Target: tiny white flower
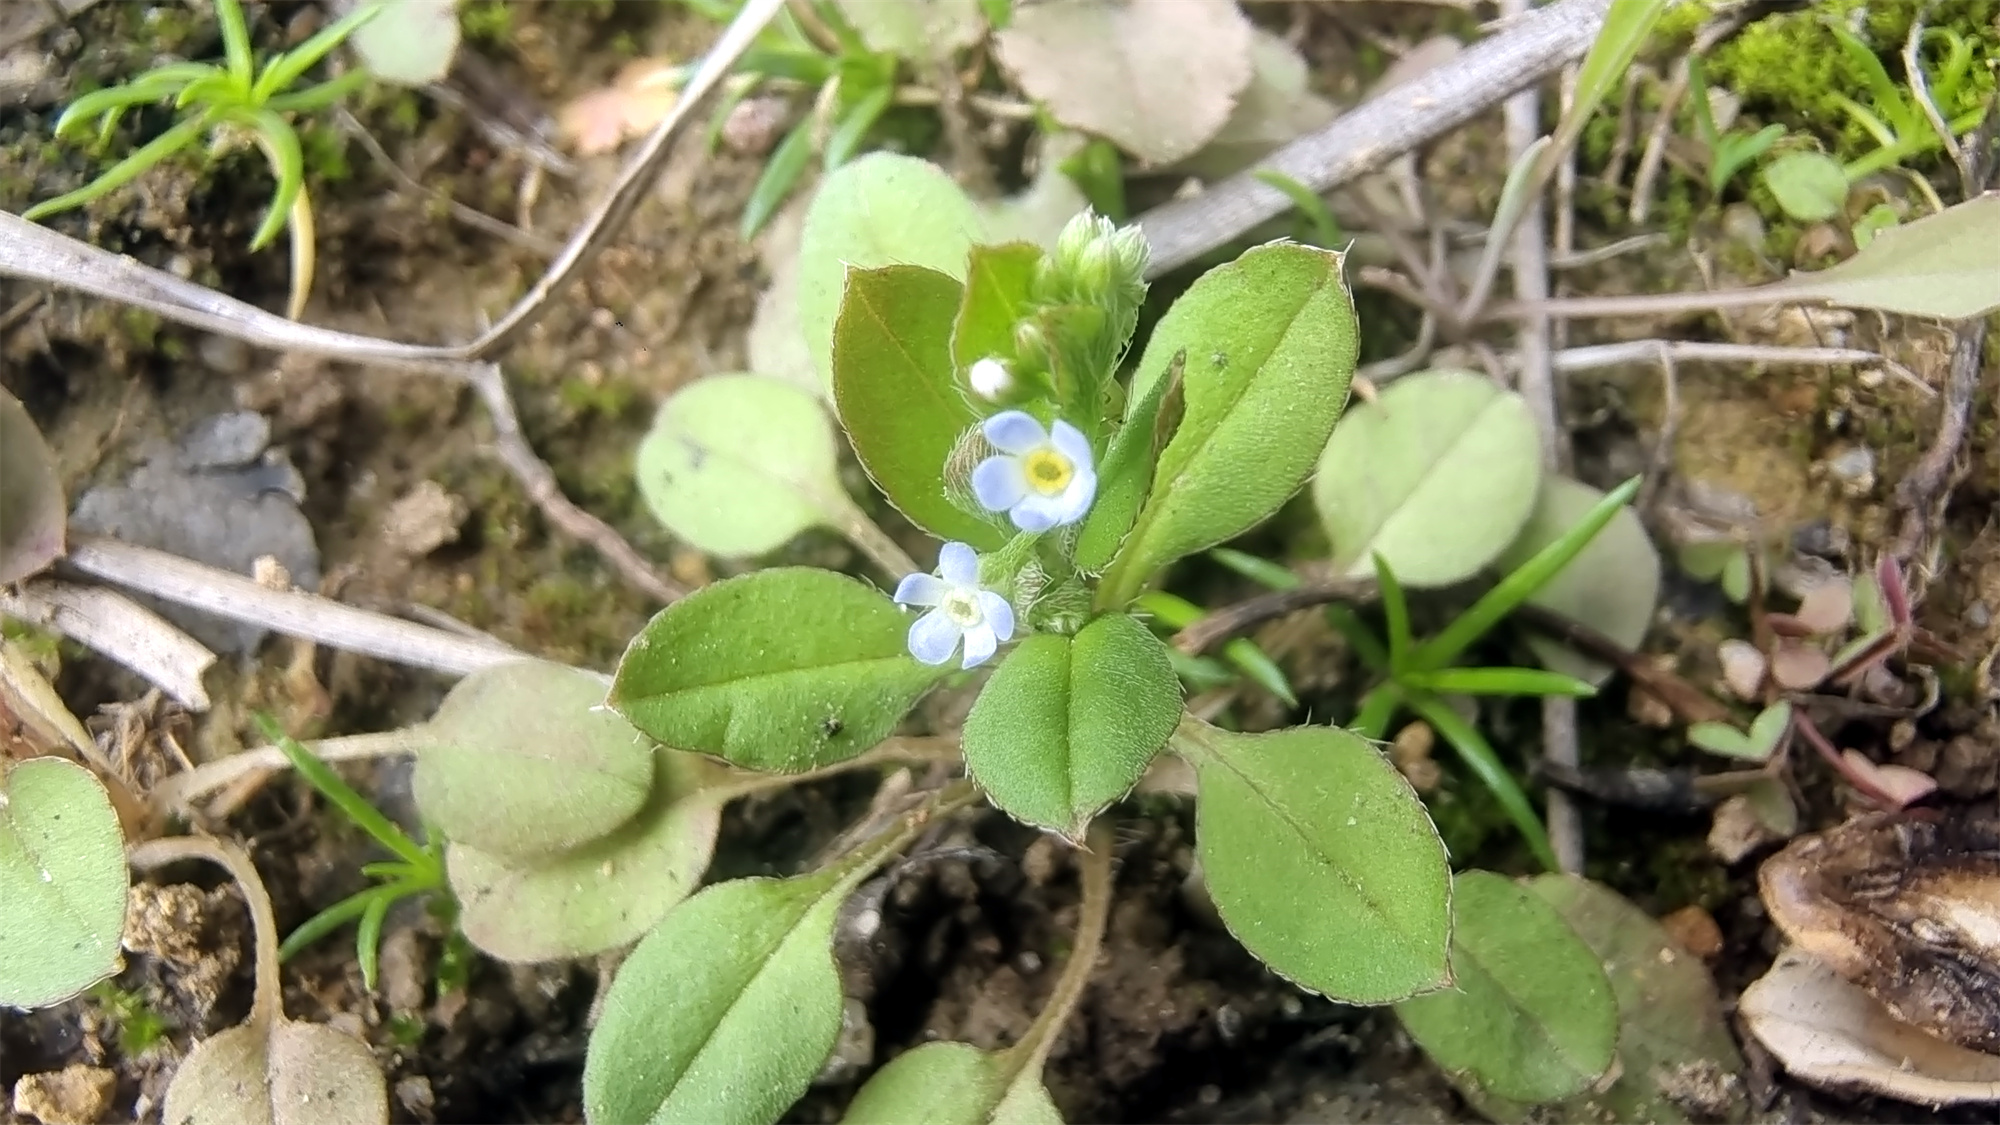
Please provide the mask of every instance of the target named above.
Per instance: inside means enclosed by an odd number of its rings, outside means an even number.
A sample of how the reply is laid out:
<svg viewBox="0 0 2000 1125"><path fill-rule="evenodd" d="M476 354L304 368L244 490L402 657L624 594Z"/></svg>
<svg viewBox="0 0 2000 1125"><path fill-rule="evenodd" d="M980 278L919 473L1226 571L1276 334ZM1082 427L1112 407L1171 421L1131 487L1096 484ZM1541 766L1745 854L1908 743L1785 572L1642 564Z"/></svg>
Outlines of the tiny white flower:
<svg viewBox="0 0 2000 1125"><path fill-rule="evenodd" d="M977 360L968 371L968 380L974 392L986 401L996 401L1013 387L1013 377L1003 361L993 357Z"/></svg>
<svg viewBox="0 0 2000 1125"><path fill-rule="evenodd" d="M969 669L991 658L1000 643L1012 638L1015 626L1013 608L1005 598L978 585L978 557L970 546L960 542L947 542L941 550L937 574L913 573L901 580L894 594L894 601L905 606L935 607L912 622L907 641L911 656L927 665L947 664L963 638L962 668Z"/></svg>
<svg viewBox="0 0 2000 1125"><path fill-rule="evenodd" d="M1049 431L1027 412L1012 410L993 415L983 425L985 439L1001 452L982 461L973 472L971 482L976 499L990 511L1007 511L1016 527L1032 534L1080 521L1092 504L1097 483L1089 442L1077 428L1059 419Z"/></svg>

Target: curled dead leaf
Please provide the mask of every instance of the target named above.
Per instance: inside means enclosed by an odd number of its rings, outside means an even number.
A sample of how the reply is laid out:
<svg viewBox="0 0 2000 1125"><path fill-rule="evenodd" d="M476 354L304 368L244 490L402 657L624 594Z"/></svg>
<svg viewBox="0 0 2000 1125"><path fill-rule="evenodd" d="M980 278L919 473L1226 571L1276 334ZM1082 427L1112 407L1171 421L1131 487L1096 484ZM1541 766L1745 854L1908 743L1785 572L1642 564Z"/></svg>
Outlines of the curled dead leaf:
<svg viewBox="0 0 2000 1125"><path fill-rule="evenodd" d="M671 59L647 58L632 61L622 68L611 86L589 92L568 103L558 112L558 127L579 155L594 155L612 151L631 138L645 134L665 118L679 101L681 70Z"/></svg>

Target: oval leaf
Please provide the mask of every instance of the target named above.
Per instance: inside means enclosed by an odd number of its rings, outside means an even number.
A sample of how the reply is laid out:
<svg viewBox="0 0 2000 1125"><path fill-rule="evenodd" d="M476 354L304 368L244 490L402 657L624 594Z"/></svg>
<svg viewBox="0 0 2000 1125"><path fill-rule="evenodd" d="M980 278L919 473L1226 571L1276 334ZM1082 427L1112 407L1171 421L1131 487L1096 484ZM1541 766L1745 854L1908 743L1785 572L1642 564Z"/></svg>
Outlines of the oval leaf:
<svg viewBox="0 0 2000 1125"><path fill-rule="evenodd" d="M1843 210L1850 185L1839 162L1824 154L1805 151L1794 151L1777 157L1762 169L1762 179L1788 217L1804 222L1815 222L1833 218Z"/></svg>
<svg viewBox="0 0 2000 1125"><path fill-rule="evenodd" d="M1420 801L1400 774L1369 742L1346 730L1310 726L1247 736L1189 722L1179 737L1198 773L1198 856L1221 918L1242 944L1275 971L1300 985L1352 1004L1383 1004L1450 984L1448 960L1450 878L1444 848Z"/></svg>
<svg viewBox="0 0 2000 1125"><path fill-rule="evenodd" d="M389 1121L386 1084L367 1046L353 1037L323 1025L279 1019L267 1029L248 1024L230 1029L199 1043L181 1063L165 1093L163 1119L181 1125L372 1125Z"/></svg>
<svg viewBox="0 0 2000 1125"><path fill-rule="evenodd" d="M1526 601L1595 630L1629 650L1636 650L1644 639L1658 601L1661 573L1660 558L1636 513L1629 506L1620 509L1575 558ZM1511 571L1580 522L1603 497L1605 493L1567 477L1550 476L1543 481L1535 506L1517 538L1495 561L1496 570ZM1601 686L1614 670L1609 665L1580 656L1566 646L1545 637L1531 636L1528 643L1546 668Z"/></svg>
<svg viewBox="0 0 2000 1125"><path fill-rule="evenodd" d="M30 1009L61 1002L118 970L128 882L120 824L105 789L87 769L59 758L37 756L0 774L0 904L0 1005Z"/></svg>
<svg viewBox="0 0 2000 1125"><path fill-rule="evenodd" d="M810 205L801 237L798 270L798 316L813 363L823 385L832 390L834 331L849 267L864 269L893 264L925 266L962 281L970 247L982 234L981 219L963 191L946 173L923 159L877 151L847 163L825 176Z"/></svg>
<svg viewBox="0 0 2000 1125"><path fill-rule="evenodd" d="M1125 591L1179 557L1234 537L1267 517L1300 489L1340 415L1357 355L1356 323L1339 253L1287 243L1263 245L1202 276L1167 312L1148 342L1131 390L1131 402L1144 402L1152 385L1184 351L1181 421L1159 458L1150 496L1112 566Z"/></svg>
<svg viewBox="0 0 2000 1125"><path fill-rule="evenodd" d="M833 511L847 501L837 479L837 451L832 424L816 398L789 384L763 376L735 374L708 377L681 388L665 401L637 452L636 475L640 494L656 518L674 534L703 552L726 557L747 557L769 553L812 526L830 522Z"/></svg>
<svg viewBox="0 0 2000 1125"><path fill-rule="evenodd" d="M711 886L677 908L625 959L605 998L602 1017L590 1038L584 1076L585 1118L596 1125L687 1122L697 1125L765 1125L776 1120L802 1095L835 1044L841 1025L842 993L831 951L832 927L843 893L837 870L795 879L750 878Z"/></svg>
<svg viewBox="0 0 2000 1125"><path fill-rule="evenodd" d="M1376 401L1351 409L1326 445L1314 484L1314 500L1333 545L1335 567L1354 578L1373 574L1373 556L1380 553L1405 587L1440 587L1465 579L1498 556L1523 528L1534 503L1543 471L1535 424L1523 399L1481 375L1460 371L1434 371L1406 376L1383 391Z"/></svg>
<svg viewBox="0 0 2000 1125"><path fill-rule="evenodd" d="M931 1042L900 1055L872 1076L854 1097L842 1119L843 1125L904 1125L915 1121L932 1125L1062 1125L1062 1119L1038 1076L1022 1072L1010 1075L1011 1052L987 1052L962 1042Z"/></svg>
<svg viewBox="0 0 2000 1125"><path fill-rule="evenodd" d="M1566 1098L1588 1089L1609 1069L1615 1056L1619 1015L1612 991L1597 958L1551 906L1525 888L1490 872L1468 871L1453 880L1452 988L1399 1003L1396 1013L1413 1037L1460 1085L1472 1085L1503 1097L1536 1104Z"/></svg>
<svg viewBox="0 0 2000 1125"><path fill-rule="evenodd" d="M422 87L443 79L448 72L461 39L456 0L388 0L379 14L354 32L349 41L372 75L395 85Z"/></svg>
<svg viewBox="0 0 2000 1125"><path fill-rule="evenodd" d="M66 506L54 454L21 403L5 390L0 390L0 585L16 582L41 570L62 555L65 548Z"/></svg>
<svg viewBox="0 0 2000 1125"><path fill-rule="evenodd" d="M794 772L845 760L879 743L944 670L922 666L907 654L908 620L888 597L856 580L823 570L797 567L766 570L706 586L656 615L634 639L619 664L608 702L643 732L672 747L721 757L749 769Z"/></svg>
<svg viewBox="0 0 2000 1125"><path fill-rule="evenodd" d="M1181 712L1181 690L1162 642L1128 615L1111 613L1092 622L1073 637L1045 634L1030 637L1009 654L982 691L965 722L963 740L966 766L997 806L1022 821L1079 838L1097 812L1129 792L1175 729Z"/></svg>
<svg viewBox="0 0 2000 1125"><path fill-rule="evenodd" d="M2000 271L1993 267L1992 247L2000 240L2000 193L1989 192L1880 234L1849 260L1824 270L1797 273L1764 289L1782 299L1822 300L1835 305L1951 320L1984 316L2000 309Z"/></svg>
<svg viewBox="0 0 2000 1125"><path fill-rule="evenodd" d="M420 810L449 839L499 856L526 859L562 851L609 834L637 813L653 787L655 750L648 739L603 706L610 680L593 672L549 662L526 660L477 669L453 687L431 720L411 733L417 746L413 791Z"/></svg>
<svg viewBox="0 0 2000 1125"><path fill-rule="evenodd" d="M1694 1120L1743 1121L1747 1113L1742 1061L1711 978L1699 959L1677 945L1654 919L1609 888L1572 875L1542 875L1529 882L1530 891L1557 909L1571 931L1589 947L1603 967L1615 998L1620 1022L1614 1080L1606 1088L1590 1090L1537 1115L1537 1119L1567 1121L1640 1121L1678 1125ZM1460 1087L1477 1110L1496 1122L1528 1120L1530 1107L1466 1086Z"/></svg>
<svg viewBox="0 0 2000 1125"><path fill-rule="evenodd" d="M1010 26L995 37L999 60L1030 96L1044 103L1060 122L1106 137L1145 160L1163 165L1193 154L1224 126L1239 94L1250 83L1252 23L1232 4L1188 3L1183 0L1069 0L1063 3L1016 5Z"/></svg>
<svg viewBox="0 0 2000 1125"><path fill-rule="evenodd" d="M720 822L721 802L697 792L707 762L660 748L652 791L646 804L613 833L556 856L527 860L503 857L453 840L446 851L447 878L460 905L459 927L480 951L506 962L538 962L590 956L634 942L698 886L711 858Z"/></svg>
<svg viewBox="0 0 2000 1125"><path fill-rule="evenodd" d="M917 524L942 538L964 541L980 549L994 549L1008 538L997 524L961 509L948 497L945 470L956 444L979 419L959 387L950 350L963 287L946 275L914 265L850 271L835 333L833 390L838 413L864 469L895 506Z"/></svg>

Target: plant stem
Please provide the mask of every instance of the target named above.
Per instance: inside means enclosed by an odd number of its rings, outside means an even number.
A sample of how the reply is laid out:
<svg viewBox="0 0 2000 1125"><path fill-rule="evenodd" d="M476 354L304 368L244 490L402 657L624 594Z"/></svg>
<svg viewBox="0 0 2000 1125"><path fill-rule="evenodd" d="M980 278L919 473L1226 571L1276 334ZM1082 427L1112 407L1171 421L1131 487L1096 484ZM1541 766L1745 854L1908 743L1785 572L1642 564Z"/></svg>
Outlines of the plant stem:
<svg viewBox="0 0 2000 1125"><path fill-rule="evenodd" d="M895 763L925 764L960 761L959 740L951 737L893 737L850 759L796 774L754 774L744 770L742 779L723 782L707 788L707 795L723 802L820 780L845 773Z"/></svg>
<svg viewBox="0 0 2000 1125"><path fill-rule="evenodd" d="M824 498L824 511L832 527L873 562L895 583L920 569L907 553L843 491Z"/></svg>
<svg viewBox="0 0 2000 1125"><path fill-rule="evenodd" d="M270 897L248 854L235 844L198 835L157 839L134 845L127 852L128 863L135 868L149 869L188 859L206 859L225 868L239 885L252 915L255 980L249 1024L265 1030L283 1018L282 995L278 956L279 941Z"/></svg>
<svg viewBox="0 0 2000 1125"><path fill-rule="evenodd" d="M1112 891L1112 851L1115 840L1107 820L1101 817L1091 828L1079 858L1082 893L1076 942L1048 1001L1025 1036L1008 1053L1011 1066L1003 1085L1010 1086L1021 1073L1040 1074L1062 1030L1084 994L1097 961L1107 927Z"/></svg>

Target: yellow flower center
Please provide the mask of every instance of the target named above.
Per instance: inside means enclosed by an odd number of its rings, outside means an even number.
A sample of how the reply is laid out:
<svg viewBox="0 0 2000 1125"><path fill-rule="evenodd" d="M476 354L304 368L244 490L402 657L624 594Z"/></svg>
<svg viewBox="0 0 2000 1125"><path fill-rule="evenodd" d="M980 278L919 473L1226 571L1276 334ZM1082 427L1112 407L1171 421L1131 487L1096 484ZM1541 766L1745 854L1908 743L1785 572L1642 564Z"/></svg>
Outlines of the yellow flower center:
<svg viewBox="0 0 2000 1125"><path fill-rule="evenodd" d="M1055 496L1063 492L1071 481L1074 471L1071 461L1053 448L1043 447L1031 451L1022 458L1024 473L1031 488L1045 496Z"/></svg>
<svg viewBox="0 0 2000 1125"><path fill-rule="evenodd" d="M980 623L983 618L983 612L978 603L976 593L962 588L950 590L940 601L939 608L949 620L962 629L970 628Z"/></svg>

